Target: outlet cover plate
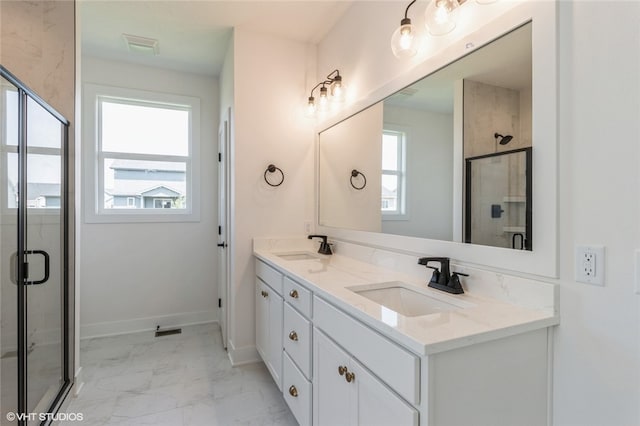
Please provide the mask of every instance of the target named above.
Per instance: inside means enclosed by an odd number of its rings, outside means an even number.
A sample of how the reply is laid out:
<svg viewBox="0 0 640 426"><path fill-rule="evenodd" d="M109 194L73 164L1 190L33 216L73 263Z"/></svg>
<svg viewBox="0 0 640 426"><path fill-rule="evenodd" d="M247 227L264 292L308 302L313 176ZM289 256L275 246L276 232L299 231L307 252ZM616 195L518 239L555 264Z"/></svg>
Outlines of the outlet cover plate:
<svg viewBox="0 0 640 426"><path fill-rule="evenodd" d="M604 276L605 278L605 248L601 245L583 245L575 247L575 281L600 286L605 286Z"/></svg>

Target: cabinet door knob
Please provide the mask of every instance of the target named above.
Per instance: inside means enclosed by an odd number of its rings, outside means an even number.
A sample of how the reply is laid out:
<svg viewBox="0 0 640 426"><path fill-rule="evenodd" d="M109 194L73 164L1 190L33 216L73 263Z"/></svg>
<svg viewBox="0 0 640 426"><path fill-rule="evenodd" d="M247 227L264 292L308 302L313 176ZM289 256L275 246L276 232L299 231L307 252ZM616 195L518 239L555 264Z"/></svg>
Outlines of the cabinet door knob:
<svg viewBox="0 0 640 426"><path fill-rule="evenodd" d="M295 331L291 331L289 334L289 339L293 341L298 341L298 337L296 332Z"/></svg>
<svg viewBox="0 0 640 426"><path fill-rule="evenodd" d="M347 372L346 371L345 378L348 383L352 383L350 382L355 381L355 374L351 372Z"/></svg>
<svg viewBox="0 0 640 426"><path fill-rule="evenodd" d="M295 386L293 385L289 388L289 392L291 396L296 397L298 396L298 392Z"/></svg>
<svg viewBox="0 0 640 426"><path fill-rule="evenodd" d="M289 292L290 297L297 299L299 296L297 290L294 289Z"/></svg>
<svg viewBox="0 0 640 426"><path fill-rule="evenodd" d="M263 297L265 298L268 297L268 292L267 292L263 290L264 291L261 291L262 298Z"/></svg>
<svg viewBox="0 0 640 426"><path fill-rule="evenodd" d="M340 376L343 376L348 370L346 366L339 366L338 368L338 372Z"/></svg>

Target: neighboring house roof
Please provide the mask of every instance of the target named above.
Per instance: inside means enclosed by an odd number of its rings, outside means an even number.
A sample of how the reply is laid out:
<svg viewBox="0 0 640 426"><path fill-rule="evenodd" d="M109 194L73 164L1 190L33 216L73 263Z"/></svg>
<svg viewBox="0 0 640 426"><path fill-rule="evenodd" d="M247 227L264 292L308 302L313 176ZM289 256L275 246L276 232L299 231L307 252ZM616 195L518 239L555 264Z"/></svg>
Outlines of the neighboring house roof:
<svg viewBox="0 0 640 426"><path fill-rule="evenodd" d="M58 183L27 183L27 199L34 200L39 197L61 197L61 185Z"/></svg>
<svg viewBox="0 0 640 426"><path fill-rule="evenodd" d="M149 161L133 160L126 160L122 159L120 160L116 160L111 164L110 168L116 170L142 170L186 172L186 163Z"/></svg>
<svg viewBox="0 0 640 426"><path fill-rule="evenodd" d="M109 195L116 196L146 196L163 197L161 196L174 197L184 195L186 191L186 184L183 182L172 182L171 186L162 183L160 185L158 181L140 180L116 180L115 183L114 188L105 190Z"/></svg>

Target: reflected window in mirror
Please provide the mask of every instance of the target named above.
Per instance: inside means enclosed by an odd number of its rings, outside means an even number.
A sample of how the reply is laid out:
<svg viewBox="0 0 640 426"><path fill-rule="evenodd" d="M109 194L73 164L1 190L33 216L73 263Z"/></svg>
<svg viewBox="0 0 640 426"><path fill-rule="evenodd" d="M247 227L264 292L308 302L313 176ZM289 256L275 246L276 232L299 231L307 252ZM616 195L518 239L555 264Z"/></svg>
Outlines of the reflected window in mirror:
<svg viewBox="0 0 640 426"><path fill-rule="evenodd" d="M383 133L382 142L382 164L381 187L381 208L383 220L393 219L403 219L406 215L405 184L406 168L405 157L406 133L402 131L384 129Z"/></svg>

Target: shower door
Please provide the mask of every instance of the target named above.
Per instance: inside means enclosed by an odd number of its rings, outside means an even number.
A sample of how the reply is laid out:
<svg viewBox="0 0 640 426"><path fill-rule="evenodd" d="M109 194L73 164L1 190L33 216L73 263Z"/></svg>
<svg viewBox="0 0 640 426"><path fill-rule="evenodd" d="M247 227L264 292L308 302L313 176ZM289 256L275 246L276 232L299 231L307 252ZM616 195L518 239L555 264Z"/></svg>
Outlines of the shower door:
<svg viewBox="0 0 640 426"><path fill-rule="evenodd" d="M469 243L522 250L532 250L532 166L532 148L529 147L470 158L466 158L465 179L465 242Z"/></svg>
<svg viewBox="0 0 640 426"><path fill-rule="evenodd" d="M1 424L44 424L56 410L70 386L68 336L69 322L67 264L67 247L66 148L68 137L68 122L10 74L2 68L2 186L1 254L2 258L2 361L0 375L2 381Z"/></svg>

